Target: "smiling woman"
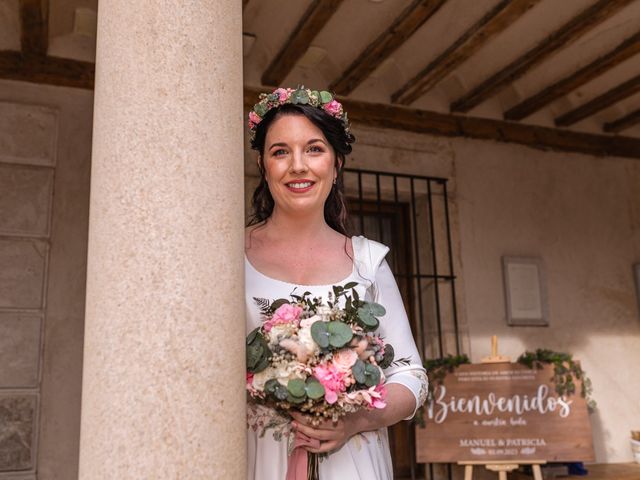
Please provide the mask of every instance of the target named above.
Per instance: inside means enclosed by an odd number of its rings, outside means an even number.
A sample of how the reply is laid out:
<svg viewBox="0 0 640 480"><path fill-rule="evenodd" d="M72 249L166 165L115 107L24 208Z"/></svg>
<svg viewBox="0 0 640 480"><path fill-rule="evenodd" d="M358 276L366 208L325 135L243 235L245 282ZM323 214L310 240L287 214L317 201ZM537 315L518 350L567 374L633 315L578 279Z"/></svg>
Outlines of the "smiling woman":
<svg viewBox="0 0 640 480"><path fill-rule="evenodd" d="M322 214L325 201L336 182L338 167L333 149L320 129L304 116L294 115L281 115L272 123L266 136L266 147L262 160L265 173L265 180L269 186L269 190L278 209L289 214Z"/></svg>
<svg viewBox="0 0 640 480"><path fill-rule="evenodd" d="M348 413L337 420L311 421L310 417L291 411L285 413L250 402L248 410L248 478L258 480L304 480L308 476L292 470L288 453L294 444L314 454L323 454L318 471L320 480L346 479L390 480L393 475L386 427L413 415L426 396L426 376L416 348L396 282L384 257L389 249L383 245L360 236L349 236L342 181L342 169L354 139L341 104L330 93L299 89L280 89L264 95L248 116L252 146L259 154L257 160L262 179L253 196L253 212L246 230L245 265L247 316L247 332L261 326L261 311L254 300L288 298L291 293L302 295L303 291L326 301L334 286L354 285L359 297L366 301L383 303L389 312L380 317L380 335L390 342L403 362L379 370L385 381L386 398L379 404L385 407ZM251 392L259 387L260 375L249 375L247 387ZM333 385L347 395L350 381Z"/></svg>

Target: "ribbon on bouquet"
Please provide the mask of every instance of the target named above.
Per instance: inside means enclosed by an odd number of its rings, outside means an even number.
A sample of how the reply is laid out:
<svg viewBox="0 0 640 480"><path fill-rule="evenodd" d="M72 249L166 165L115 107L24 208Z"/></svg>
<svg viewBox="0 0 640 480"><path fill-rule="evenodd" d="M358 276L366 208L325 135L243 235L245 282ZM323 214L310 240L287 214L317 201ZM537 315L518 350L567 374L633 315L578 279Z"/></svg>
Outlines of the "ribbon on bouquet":
<svg viewBox="0 0 640 480"><path fill-rule="evenodd" d="M313 439L298 431L295 433L294 446L293 451L288 458L288 462L286 480L308 480L309 455L305 447L309 447L316 449L320 447L320 441L317 439Z"/></svg>

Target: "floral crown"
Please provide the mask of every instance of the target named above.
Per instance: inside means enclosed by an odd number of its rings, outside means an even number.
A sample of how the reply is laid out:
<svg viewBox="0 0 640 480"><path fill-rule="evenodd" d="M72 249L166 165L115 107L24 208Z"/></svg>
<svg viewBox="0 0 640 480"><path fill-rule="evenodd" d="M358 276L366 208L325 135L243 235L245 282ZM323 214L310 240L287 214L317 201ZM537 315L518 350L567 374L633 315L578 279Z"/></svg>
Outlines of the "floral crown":
<svg viewBox="0 0 640 480"><path fill-rule="evenodd" d="M313 90L308 89L300 85L297 89L285 88L278 88L271 93L261 93L259 96L260 100L249 113L249 120L248 124L250 131L250 141L254 141L257 127L269 110L287 104L291 104L310 105L321 109L342 122L346 134L350 137L350 129L347 114L344 110L342 104L336 100L330 92Z"/></svg>

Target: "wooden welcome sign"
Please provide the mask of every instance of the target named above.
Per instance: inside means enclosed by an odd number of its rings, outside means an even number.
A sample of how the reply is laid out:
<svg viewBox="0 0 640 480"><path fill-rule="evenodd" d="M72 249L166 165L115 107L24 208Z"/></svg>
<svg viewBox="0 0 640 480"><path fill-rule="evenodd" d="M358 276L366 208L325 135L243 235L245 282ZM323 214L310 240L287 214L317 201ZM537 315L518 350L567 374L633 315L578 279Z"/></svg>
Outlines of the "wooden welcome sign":
<svg viewBox="0 0 640 480"><path fill-rule="evenodd" d="M519 460L524 461L594 461L591 429L586 402L578 393L565 398L559 398L551 381L553 369L550 365L537 371L515 363L487 364L461 365L445 378L444 384L435 388L434 402L425 406L424 416L426 427L416 427L416 454L418 463L486 462ZM575 388L579 393L581 385L578 381Z"/></svg>

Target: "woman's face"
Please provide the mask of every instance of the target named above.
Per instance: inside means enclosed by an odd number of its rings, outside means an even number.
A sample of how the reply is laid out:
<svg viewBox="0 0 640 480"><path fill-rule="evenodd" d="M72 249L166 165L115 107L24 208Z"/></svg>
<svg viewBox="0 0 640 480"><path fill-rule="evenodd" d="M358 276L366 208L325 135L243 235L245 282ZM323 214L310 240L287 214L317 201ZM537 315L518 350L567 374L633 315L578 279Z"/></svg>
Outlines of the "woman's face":
<svg viewBox="0 0 640 480"><path fill-rule="evenodd" d="M273 121L269 127L265 140L263 164L266 178L276 208L289 213L300 213L318 211L323 211L325 202L333 186L333 182L337 175L335 164L336 157L333 149L321 130L303 115L283 115Z"/></svg>

